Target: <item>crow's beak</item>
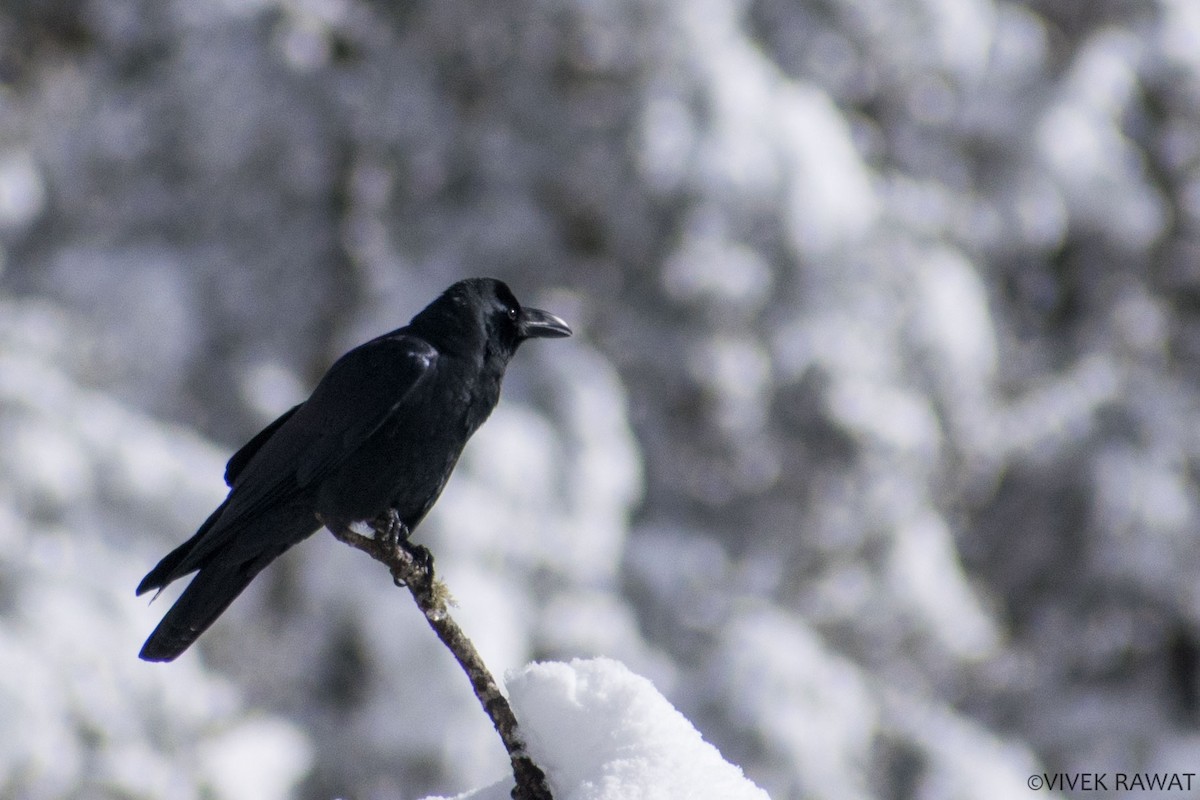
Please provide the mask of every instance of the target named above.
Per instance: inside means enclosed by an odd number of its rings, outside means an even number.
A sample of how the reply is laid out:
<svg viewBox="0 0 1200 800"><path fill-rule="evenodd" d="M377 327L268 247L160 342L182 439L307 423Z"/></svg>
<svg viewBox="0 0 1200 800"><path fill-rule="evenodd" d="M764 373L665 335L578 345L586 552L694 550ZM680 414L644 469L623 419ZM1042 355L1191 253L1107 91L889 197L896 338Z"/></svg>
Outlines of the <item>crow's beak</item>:
<svg viewBox="0 0 1200 800"><path fill-rule="evenodd" d="M523 308L520 315L519 330L523 338L558 338L571 336L572 332L566 323L558 317L545 311L533 308Z"/></svg>

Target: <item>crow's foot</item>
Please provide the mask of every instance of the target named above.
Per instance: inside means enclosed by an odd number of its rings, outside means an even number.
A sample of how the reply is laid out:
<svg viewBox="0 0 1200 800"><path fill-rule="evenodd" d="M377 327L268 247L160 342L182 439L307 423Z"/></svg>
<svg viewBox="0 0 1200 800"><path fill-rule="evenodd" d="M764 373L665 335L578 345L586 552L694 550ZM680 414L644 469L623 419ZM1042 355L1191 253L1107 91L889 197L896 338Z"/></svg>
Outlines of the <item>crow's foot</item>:
<svg viewBox="0 0 1200 800"><path fill-rule="evenodd" d="M409 542L410 531L394 509L390 509L371 522L371 526L375 532L375 538L384 554L390 556L398 556L397 551L403 551L412 565L411 569L405 569L403 577L398 569L393 569L393 580L397 586L406 586L410 581L416 579L420 584L432 585L434 576L433 555L427 547Z"/></svg>
<svg viewBox="0 0 1200 800"><path fill-rule="evenodd" d="M427 583L432 583L434 576L434 558L432 553L426 546L412 543L406 540L399 545L409 555Z"/></svg>
<svg viewBox="0 0 1200 800"><path fill-rule="evenodd" d="M402 576L394 569L392 574L394 582L397 586L406 586L411 582L416 586L432 586L434 579L433 555L429 549L423 545L414 544L406 540L401 540L398 546L408 557L411 567L405 570L406 575Z"/></svg>
<svg viewBox="0 0 1200 800"><path fill-rule="evenodd" d="M401 520L398 513L395 509L390 509L371 521L371 526L375 533L375 538L388 553L398 547L402 547L410 533L407 527Z"/></svg>

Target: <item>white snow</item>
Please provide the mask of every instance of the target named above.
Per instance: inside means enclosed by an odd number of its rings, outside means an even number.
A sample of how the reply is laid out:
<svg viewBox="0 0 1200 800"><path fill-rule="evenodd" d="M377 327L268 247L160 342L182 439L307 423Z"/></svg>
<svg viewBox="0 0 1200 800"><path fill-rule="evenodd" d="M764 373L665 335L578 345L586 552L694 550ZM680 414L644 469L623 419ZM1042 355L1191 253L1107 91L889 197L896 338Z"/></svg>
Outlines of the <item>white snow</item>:
<svg viewBox="0 0 1200 800"><path fill-rule="evenodd" d="M728 762L657 690L650 681L635 674L618 661L602 658L561 662L534 663L508 674L506 684L532 759L546 771L555 800L707 800L767 800L767 794L744 777L740 768ZM487 788L459 795L455 800L490 800L508 797L510 783L507 779Z"/></svg>
<svg viewBox="0 0 1200 800"><path fill-rule="evenodd" d="M866 800L871 797L862 766L868 762L874 734L881 722L870 683L859 668L833 650L814 630L767 606L746 601L722 631L719 644L703 671L707 678L705 698L723 698L735 725L754 736L763 750L774 754L776 763L786 764L796 785L803 787L804 796L826 800ZM780 793L787 791L788 777L766 774L770 787Z"/></svg>
<svg viewBox="0 0 1200 800"><path fill-rule="evenodd" d="M0 229L20 229L31 223L45 207L46 191L42 176L31 155L24 151L0 151Z"/></svg>
<svg viewBox="0 0 1200 800"><path fill-rule="evenodd" d="M965 660L980 659L994 653L1000 638L1000 633L971 587L954 548L953 532L940 516L921 510L901 526L894 540L889 560L890 578L897 582L897 592L906 598L914 611L922 618L928 630L936 636L948 650Z"/></svg>
<svg viewBox="0 0 1200 800"><path fill-rule="evenodd" d="M258 800L289 797L296 775L302 774L311 761L311 747L306 739L290 725L273 719L252 719L245 724L207 742L200 748L199 757L208 772L213 775L214 788L218 796L232 800Z"/></svg>

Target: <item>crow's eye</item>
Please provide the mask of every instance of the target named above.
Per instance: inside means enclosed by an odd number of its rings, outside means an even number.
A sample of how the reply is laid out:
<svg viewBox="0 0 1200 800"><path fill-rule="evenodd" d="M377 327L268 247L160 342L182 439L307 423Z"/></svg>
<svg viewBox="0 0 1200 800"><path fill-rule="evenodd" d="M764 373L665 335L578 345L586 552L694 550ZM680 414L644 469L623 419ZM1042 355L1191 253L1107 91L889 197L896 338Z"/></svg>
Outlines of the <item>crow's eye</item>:
<svg viewBox="0 0 1200 800"><path fill-rule="evenodd" d="M519 310L515 307L508 307L506 314L509 320L513 321L517 321L519 314Z"/></svg>

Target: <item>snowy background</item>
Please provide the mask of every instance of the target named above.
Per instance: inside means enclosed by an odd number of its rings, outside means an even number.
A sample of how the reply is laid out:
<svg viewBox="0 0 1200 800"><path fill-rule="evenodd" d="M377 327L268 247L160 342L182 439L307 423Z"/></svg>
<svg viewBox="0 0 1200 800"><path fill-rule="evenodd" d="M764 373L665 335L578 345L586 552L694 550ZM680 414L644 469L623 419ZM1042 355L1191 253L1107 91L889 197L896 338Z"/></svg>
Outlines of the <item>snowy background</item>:
<svg viewBox="0 0 1200 800"><path fill-rule="evenodd" d="M459 672L381 567L320 534L270 568L188 655L168 666L142 664L135 654L174 593L150 607L132 595L137 579L220 502L224 458L307 390L341 351L402 323L457 277L493 274L574 325L574 339L527 344L510 370L502 406L471 444L440 505L420 531L461 603L457 615L498 674L536 659L611 656L647 678L729 759L775 799L1026 798L1030 771L1194 771L1200 760L1200 425L1200 3L1187 0L516 0L2 0L0 21L0 796L24 798L412 799L487 785L505 773L505 756Z"/></svg>

